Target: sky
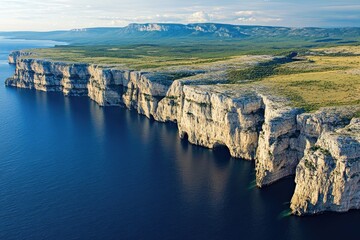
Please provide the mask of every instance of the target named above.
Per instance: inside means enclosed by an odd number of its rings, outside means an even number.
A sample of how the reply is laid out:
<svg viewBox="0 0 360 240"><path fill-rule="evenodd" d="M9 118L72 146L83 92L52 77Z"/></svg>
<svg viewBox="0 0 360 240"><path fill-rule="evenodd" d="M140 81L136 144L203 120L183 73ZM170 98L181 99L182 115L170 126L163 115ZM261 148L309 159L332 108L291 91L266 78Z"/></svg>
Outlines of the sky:
<svg viewBox="0 0 360 240"><path fill-rule="evenodd" d="M221 0L113 0L0 0L0 31L14 31L25 30L42 31L96 27L116 27L125 26L130 23L200 23L207 22L226 23L242 25L264 25L298 27L360 27L360 0Z"/></svg>

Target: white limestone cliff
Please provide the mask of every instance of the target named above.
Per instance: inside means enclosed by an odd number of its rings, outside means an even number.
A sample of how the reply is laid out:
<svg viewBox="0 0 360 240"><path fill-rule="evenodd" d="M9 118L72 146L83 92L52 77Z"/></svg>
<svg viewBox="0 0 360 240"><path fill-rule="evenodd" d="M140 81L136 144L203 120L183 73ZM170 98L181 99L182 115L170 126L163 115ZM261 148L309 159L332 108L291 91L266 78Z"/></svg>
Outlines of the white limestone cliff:
<svg viewBox="0 0 360 240"><path fill-rule="evenodd" d="M263 124L259 139L259 146L257 150L256 163L256 180L257 186L261 187L272 183L280 179L295 173L295 168L299 161L298 155L297 142L300 133L297 129L297 123L296 118L302 111L298 109L287 106L284 103L285 100L281 98L263 96L265 111L264 124Z"/></svg>
<svg viewBox="0 0 360 240"><path fill-rule="evenodd" d="M17 59L18 59L23 56L29 56L33 55L33 53L28 51L23 51L19 50L21 51L13 51L9 54L8 59L9 64L16 64Z"/></svg>
<svg viewBox="0 0 360 240"><path fill-rule="evenodd" d="M44 91L58 91L69 96L88 96L101 106L124 106L148 117L163 122L177 122L180 137L186 137L191 143L210 148L223 145L228 148L231 156L255 161L257 186L262 187L296 173L296 188L291 206L294 214L310 214L325 211L345 211L352 208L359 208L358 164L359 154L358 146L360 133L357 129L360 121L354 120L350 123L354 110L346 109L342 110L332 109L321 110L315 113L305 113L300 109L289 107L287 99L268 95L266 90L259 87L228 85L223 72L211 73L197 71L195 75L173 80L172 73L161 71L144 72L82 63L64 63L31 58L31 55L13 56L12 61L16 61L16 70L14 76L6 80L6 85L15 87L28 88Z"/></svg>
<svg viewBox="0 0 360 240"><path fill-rule="evenodd" d="M314 214L326 211L331 211L344 212L353 209L360 209L360 118L354 118L346 127L338 129L334 131L326 131L322 133L315 145L307 149L296 170L296 189L291 201L291 208L294 214L301 215Z"/></svg>

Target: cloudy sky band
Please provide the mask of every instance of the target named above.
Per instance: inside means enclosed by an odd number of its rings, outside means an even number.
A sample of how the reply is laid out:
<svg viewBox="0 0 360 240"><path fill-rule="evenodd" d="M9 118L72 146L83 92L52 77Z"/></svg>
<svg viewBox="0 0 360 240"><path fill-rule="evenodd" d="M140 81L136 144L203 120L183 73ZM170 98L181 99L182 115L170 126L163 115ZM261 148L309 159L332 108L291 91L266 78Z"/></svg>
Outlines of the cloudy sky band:
<svg viewBox="0 0 360 240"><path fill-rule="evenodd" d="M206 0L187 0L175 1L171 0L165 1L161 0L75 0L0 0L0 31L25 30L37 30L42 31L103 26L105 27L124 26L133 22L143 23L152 22L175 23L215 22L235 24L258 25L270 25L296 27L314 26L319 27L360 27L360 0L304 0L300 1L294 0L226 0L222 1Z"/></svg>

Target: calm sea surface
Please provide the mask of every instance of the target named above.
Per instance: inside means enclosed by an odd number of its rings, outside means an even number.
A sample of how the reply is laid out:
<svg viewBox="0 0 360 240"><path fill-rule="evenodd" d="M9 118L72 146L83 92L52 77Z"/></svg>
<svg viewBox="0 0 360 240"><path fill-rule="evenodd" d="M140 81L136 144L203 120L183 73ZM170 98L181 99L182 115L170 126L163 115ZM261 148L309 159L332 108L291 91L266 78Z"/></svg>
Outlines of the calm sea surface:
<svg viewBox="0 0 360 240"><path fill-rule="evenodd" d="M159 123L122 108L101 108L87 98L65 97L59 93L48 93L4 87L3 81L12 74L15 67L7 65L7 56L10 50L34 47L52 46L55 42L14 40L0 39L0 236L0 240L17 239L64 239L155 239L205 239L359 239L360 210L342 214L326 214L314 217L282 217L288 208L294 187L293 178L289 178L262 190L254 188L254 163L231 158L226 150L218 149L214 151L191 145L179 139L176 125Z"/></svg>

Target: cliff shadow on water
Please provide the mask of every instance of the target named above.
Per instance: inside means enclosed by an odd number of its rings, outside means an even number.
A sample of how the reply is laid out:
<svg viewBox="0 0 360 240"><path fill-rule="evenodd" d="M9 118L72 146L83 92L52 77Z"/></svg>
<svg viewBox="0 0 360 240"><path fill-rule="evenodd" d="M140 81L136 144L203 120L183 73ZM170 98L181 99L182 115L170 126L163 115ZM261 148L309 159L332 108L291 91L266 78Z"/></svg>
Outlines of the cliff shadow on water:
<svg viewBox="0 0 360 240"><path fill-rule="evenodd" d="M293 179L289 178L278 182L267 188L248 188L250 183L255 179L254 162L232 158L229 154L229 150L218 144L211 150L185 142L178 137L179 133L176 124L156 122L132 111L116 107L102 107L85 97L64 97L58 93L47 93L36 91L1 87L2 94L10 103L12 114L22 114L5 127L13 129L9 133L20 133L30 138L18 145L24 154L4 154L3 162L11 168L16 166L16 174L9 174L0 185L1 191L6 194L6 187L19 190L23 196L22 208L14 212L5 206L17 205L19 200L14 194L0 199L3 208L0 226L0 235L16 239L29 237L35 239L44 236L50 239L63 239L87 237L92 238L115 237L133 239L147 238L152 239L189 239L196 236L200 239L236 239L240 236L249 239L317 239L321 236L330 239L343 236L351 237L356 235L351 226L360 220L356 211L340 215L330 214L308 218L289 217L278 219L282 211L288 209L288 205L282 205L291 198L294 187ZM337 224L337 228L327 230L327 226ZM35 217L38 221L30 220ZM13 138L5 136L8 140Z"/></svg>
<svg viewBox="0 0 360 240"><path fill-rule="evenodd" d="M103 67L91 64L72 64L29 58L19 51L12 56L16 61L16 70L14 76L6 80L6 85L15 87L36 89L43 91L59 91L69 96L88 96L101 106L124 106L159 122L173 122L177 124L180 137L186 137L190 143L213 149L213 153L218 154L219 145L227 148L228 154L221 153L222 159L228 159L229 155L240 159L255 160L256 184L260 187L264 187L289 176L296 175L296 189L291 201L292 213L300 215L312 214L332 210L341 212L360 207L359 187L360 141L360 120L354 113L354 108L326 108L313 113L304 113L304 109L291 106L285 97L274 96L259 88L230 88L225 84L205 85L195 79L174 79L163 73L147 71L137 71ZM272 66L291 61L295 54L276 59L269 63ZM266 63L260 67L269 67Z"/></svg>

